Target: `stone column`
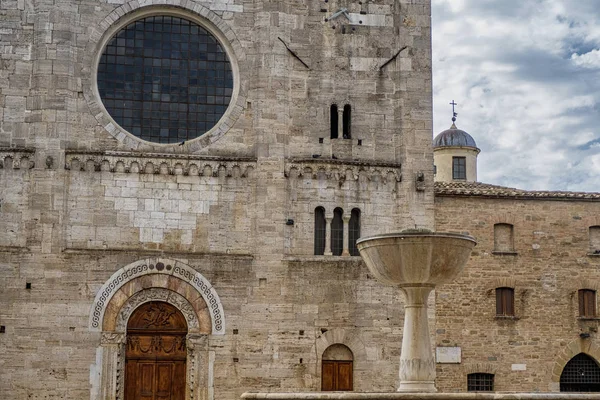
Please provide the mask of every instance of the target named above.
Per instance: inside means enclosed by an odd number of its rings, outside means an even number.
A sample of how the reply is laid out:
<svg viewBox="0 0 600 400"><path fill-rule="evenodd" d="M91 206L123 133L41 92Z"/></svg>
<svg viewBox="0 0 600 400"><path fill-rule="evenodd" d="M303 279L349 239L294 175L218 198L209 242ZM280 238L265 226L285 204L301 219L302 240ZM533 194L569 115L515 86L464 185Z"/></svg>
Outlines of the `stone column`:
<svg viewBox="0 0 600 400"><path fill-rule="evenodd" d="M343 224L343 250L341 255L344 256L350 256L349 249L349 223L351 216L352 215L345 214L342 216Z"/></svg>
<svg viewBox="0 0 600 400"><path fill-rule="evenodd" d="M326 217L326 222L325 243L325 248L324 255L330 256L334 253L332 253L331 242L331 225L333 220L333 216L328 216L330 217Z"/></svg>
<svg viewBox="0 0 600 400"><path fill-rule="evenodd" d="M413 286L401 287L406 299L402 348L400 359L400 383L399 392L436 392L435 383L436 372L435 367L435 361L432 353L428 326L427 301L430 293L434 287L427 285L417 285Z"/></svg>
<svg viewBox="0 0 600 400"><path fill-rule="evenodd" d="M186 399L195 400L209 400L210 383L208 377L209 366L208 359L208 335L188 334L187 339L187 349L188 353L187 362L187 378Z"/></svg>
<svg viewBox="0 0 600 400"><path fill-rule="evenodd" d="M124 333L106 332L102 333L99 355L101 359L99 393L98 399L107 400L123 400L125 348L126 335Z"/></svg>

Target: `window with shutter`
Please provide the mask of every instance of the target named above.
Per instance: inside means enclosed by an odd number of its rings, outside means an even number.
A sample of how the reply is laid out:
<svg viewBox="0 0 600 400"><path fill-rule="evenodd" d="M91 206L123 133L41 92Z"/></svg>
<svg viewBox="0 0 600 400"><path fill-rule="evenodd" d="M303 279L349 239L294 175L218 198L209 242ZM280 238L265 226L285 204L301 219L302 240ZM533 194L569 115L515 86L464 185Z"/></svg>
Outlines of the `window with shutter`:
<svg viewBox="0 0 600 400"><path fill-rule="evenodd" d="M514 289L507 287L496 288L496 316L515 316L514 307Z"/></svg>
<svg viewBox="0 0 600 400"><path fill-rule="evenodd" d="M596 318L596 291L588 289L582 289L578 291L579 303L579 314L580 318Z"/></svg>

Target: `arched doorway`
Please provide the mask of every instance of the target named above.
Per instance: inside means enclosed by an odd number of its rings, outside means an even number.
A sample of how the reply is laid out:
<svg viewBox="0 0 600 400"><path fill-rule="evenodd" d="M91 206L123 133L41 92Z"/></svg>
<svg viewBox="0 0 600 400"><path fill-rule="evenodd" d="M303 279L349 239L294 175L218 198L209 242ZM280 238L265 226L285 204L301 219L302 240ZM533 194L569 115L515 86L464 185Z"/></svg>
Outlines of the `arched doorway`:
<svg viewBox="0 0 600 400"><path fill-rule="evenodd" d="M321 391L353 391L353 355L351 350L346 346L342 344L333 344L324 351L322 358L322 378Z"/></svg>
<svg viewBox="0 0 600 400"><path fill-rule="evenodd" d="M186 337L188 330L186 321L182 313L171 304L156 301L143 304L134 311L127 324L125 388L125 400L184 400L186 391Z"/></svg>
<svg viewBox="0 0 600 400"><path fill-rule="evenodd" d="M560 378L560 392L600 392L600 368L595 360L591 357L583 353L579 353L568 362L564 368Z"/></svg>

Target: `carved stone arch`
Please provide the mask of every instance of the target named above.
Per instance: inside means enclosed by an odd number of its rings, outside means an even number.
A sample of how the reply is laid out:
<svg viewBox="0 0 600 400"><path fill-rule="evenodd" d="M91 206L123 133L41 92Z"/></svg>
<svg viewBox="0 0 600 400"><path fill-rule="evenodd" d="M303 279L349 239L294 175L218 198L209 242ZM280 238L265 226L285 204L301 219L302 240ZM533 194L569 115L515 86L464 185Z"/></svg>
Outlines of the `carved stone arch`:
<svg viewBox="0 0 600 400"><path fill-rule="evenodd" d="M474 373L484 373L496 375L497 367L492 364L488 363L473 363L471 364L466 364L464 368L465 372L466 375Z"/></svg>
<svg viewBox="0 0 600 400"><path fill-rule="evenodd" d="M171 15L189 19L209 30L221 43L229 56L234 77L234 91L230 105L218 124L205 134L189 141L187 147L191 152L195 152L208 146L221 138L234 124L242 114L246 104L247 90L247 80L241 79L240 64L246 61L246 55L242 45L229 23L207 7L198 3L184 0L154 0L150 2L131 0L114 9L102 20L95 26L89 28L89 39L84 53L82 73L82 85L84 97L92 114L100 125L112 136L121 142L128 148L140 151L156 151L175 146L178 144L162 144L147 142L134 136L120 127L106 111L100 99L96 84L96 68L104 45L112 36L129 23L148 16L159 15Z"/></svg>
<svg viewBox="0 0 600 400"><path fill-rule="evenodd" d="M577 339L571 342L558 354L552 371L551 382L549 386L549 391L560 391L560 378L563 370L569 361L578 354L583 353L593 358L597 363L600 358L600 347L594 340L587 338L589 339Z"/></svg>
<svg viewBox="0 0 600 400"><path fill-rule="evenodd" d="M179 281L192 286L192 291L197 297L189 300L192 305L201 297L206 306L209 313L211 326L211 333L217 335L223 335L225 331L225 322L223 308L218 295L206 278L189 266L179 261L160 258L152 258L134 262L122 268L113 274L100 289L97 294L91 309L89 326L91 331L109 330L103 323L106 315L116 315L128 296L119 289L135 280L141 288L142 283L138 279L150 280L145 287L168 287L158 285L167 285L176 286ZM113 297L116 301L111 305Z"/></svg>
<svg viewBox="0 0 600 400"><path fill-rule="evenodd" d="M512 225L514 226L516 222L516 218L515 215L508 213L502 213L495 216L494 217L492 221L492 225L499 224L507 224Z"/></svg>
<svg viewBox="0 0 600 400"><path fill-rule="evenodd" d="M487 286L489 290L493 290L500 287L506 287L514 289L516 289L518 285L515 279L511 277L505 277L501 278L495 278L491 280L490 281Z"/></svg>
<svg viewBox="0 0 600 400"><path fill-rule="evenodd" d="M323 356L326 350L332 346L337 345L342 345L348 348L353 356L353 367L354 371L364 370L367 359L366 347L356 331L347 330L342 328L334 328L324 333L317 339L312 352L317 356L317 365L321 366L323 362ZM321 369L319 366L316 370L319 375L317 380L321 382ZM361 390L361 387L355 387L354 390Z"/></svg>
<svg viewBox="0 0 600 400"><path fill-rule="evenodd" d="M142 305L151 302L159 301L168 303L174 306L181 312L185 319L187 324L188 330L191 333L199 332L200 326L196 313L193 307L185 297L180 294L167 289L159 288L149 288L136 293L130 297L127 301L121 308L118 315L116 327L116 331L121 332L126 332L128 321L135 310Z"/></svg>

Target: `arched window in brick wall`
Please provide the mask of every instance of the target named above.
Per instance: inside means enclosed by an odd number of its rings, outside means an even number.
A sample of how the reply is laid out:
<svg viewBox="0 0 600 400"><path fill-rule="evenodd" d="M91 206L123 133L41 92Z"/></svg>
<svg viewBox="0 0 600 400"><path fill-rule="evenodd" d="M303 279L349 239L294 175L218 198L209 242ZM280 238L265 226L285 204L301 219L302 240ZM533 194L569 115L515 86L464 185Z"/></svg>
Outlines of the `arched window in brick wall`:
<svg viewBox="0 0 600 400"><path fill-rule="evenodd" d="M592 226L588 228L590 229L589 230L589 231L590 253L595 254L600 254L600 226Z"/></svg>
<svg viewBox="0 0 600 400"><path fill-rule="evenodd" d="M342 254L343 250L344 233L343 230L343 218L342 220L343 210L339 207L334 209L334 213L333 220L331 226L331 251L334 256L339 256Z"/></svg>
<svg viewBox="0 0 600 400"><path fill-rule="evenodd" d="M349 221L349 244L348 248L351 256L358 256L360 255L357 248L356 243L360 236L360 211L357 207L351 210L351 217Z"/></svg>
<svg viewBox="0 0 600 400"><path fill-rule="evenodd" d="M494 252L503 253L510 253L514 252L514 232L513 225L505 223L499 223L494 225Z"/></svg>
<svg viewBox="0 0 600 400"><path fill-rule="evenodd" d="M472 373L467 375L467 391L494 391L494 374L486 373Z"/></svg>
<svg viewBox="0 0 600 400"><path fill-rule="evenodd" d="M600 368L595 360L589 356L583 353L579 353L568 362L564 368L560 378L560 392L600 392Z"/></svg>
<svg viewBox="0 0 600 400"><path fill-rule="evenodd" d="M346 139L351 139L351 106L348 104L346 104L343 109L343 138Z"/></svg>
<svg viewBox="0 0 600 400"><path fill-rule="evenodd" d="M514 289L509 287L500 287L496 289L496 316L503 317L509 317L515 315L514 299Z"/></svg>
<svg viewBox="0 0 600 400"><path fill-rule="evenodd" d="M317 207L315 210L314 233L314 255L324 255L326 243L326 228L325 209L322 207Z"/></svg>
<svg viewBox="0 0 600 400"><path fill-rule="evenodd" d="M338 137L339 121L338 111L338 107L335 103L330 106L330 138L333 139L337 139Z"/></svg>
<svg viewBox="0 0 600 400"><path fill-rule="evenodd" d="M579 318L596 318L596 291L591 289L579 289L578 292L579 314Z"/></svg>
<svg viewBox="0 0 600 400"><path fill-rule="evenodd" d="M353 355L351 350L346 346L342 344L333 344L324 351L322 358L322 376L321 391L353 391Z"/></svg>

